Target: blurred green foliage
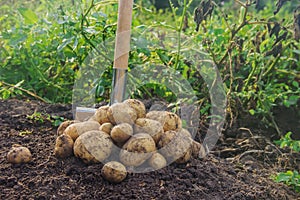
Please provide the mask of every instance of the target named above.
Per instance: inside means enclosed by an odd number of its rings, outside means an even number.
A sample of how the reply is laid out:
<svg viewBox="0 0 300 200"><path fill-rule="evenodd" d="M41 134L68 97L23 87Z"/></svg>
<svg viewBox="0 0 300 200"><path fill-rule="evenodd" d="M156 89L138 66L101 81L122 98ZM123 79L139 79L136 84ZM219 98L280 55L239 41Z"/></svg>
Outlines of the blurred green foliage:
<svg viewBox="0 0 300 200"><path fill-rule="evenodd" d="M165 10L155 8L152 0L136 0L134 6L132 39L133 43L130 54L129 67L132 71L136 66L141 65L148 69L152 63L176 70L180 74L188 81L202 106L201 113L206 114L210 105L209 90L206 83L209 79L210 68L204 66L200 68L195 65L190 51L206 52L220 72L223 79L228 101L227 111L233 121L241 111L245 110L261 118L263 122L276 128L276 124L273 118L272 111L276 106L298 106L300 93L300 63L299 58L300 54L299 43L294 29L298 12L296 8L299 4L298 0L284 1L280 0L276 2L269 0L265 1L237 0L232 1L188 0L173 1ZM0 7L1 16L0 21L0 98L4 99L16 96L28 95L34 97L39 97L44 101L70 103L72 99L74 82L82 77L99 70L98 74L92 74L93 79L75 83L87 88L93 88L92 91L78 91L94 95L96 101L108 100L111 88L113 53L118 7L117 0L75 0L69 1L45 0L36 1L29 0L23 1L1 2ZM146 98L159 97L171 102L176 100L176 95L162 83L148 83L136 89L131 95L137 98ZM165 42L162 47L162 38L168 38ZM195 30L198 25L199 31Z"/></svg>

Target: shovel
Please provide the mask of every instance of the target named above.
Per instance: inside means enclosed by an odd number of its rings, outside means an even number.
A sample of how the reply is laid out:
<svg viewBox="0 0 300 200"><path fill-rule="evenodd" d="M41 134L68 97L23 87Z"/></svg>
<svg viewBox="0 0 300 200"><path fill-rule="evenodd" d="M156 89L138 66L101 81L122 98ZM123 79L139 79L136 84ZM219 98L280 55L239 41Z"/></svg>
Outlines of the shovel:
<svg viewBox="0 0 300 200"><path fill-rule="evenodd" d="M130 47L130 33L132 20L132 16L133 0L119 0L118 17L117 29L115 47L114 57L113 76L112 92L111 95L110 104L118 102L122 102L124 99L126 88L126 79L128 66L128 62Z"/></svg>
<svg viewBox="0 0 300 200"><path fill-rule="evenodd" d="M126 82L128 66L128 62L130 46L130 42L131 28L132 18L133 0L119 0L118 15L117 27L115 45L114 58L113 73L112 86L112 90L110 98L110 105L119 102L123 102L126 90ZM82 107L76 107L75 119L82 121L87 119L91 117L95 113L96 109L92 108Z"/></svg>

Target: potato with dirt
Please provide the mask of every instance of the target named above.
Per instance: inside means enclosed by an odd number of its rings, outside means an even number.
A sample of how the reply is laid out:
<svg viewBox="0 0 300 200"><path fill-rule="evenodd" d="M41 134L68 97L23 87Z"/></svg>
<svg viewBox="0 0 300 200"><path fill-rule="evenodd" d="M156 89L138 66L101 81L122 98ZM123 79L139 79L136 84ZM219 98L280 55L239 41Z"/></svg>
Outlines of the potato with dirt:
<svg viewBox="0 0 300 200"><path fill-rule="evenodd" d="M27 163L31 161L32 159L32 155L29 149L26 147L20 146L22 145L14 144L11 149L8 153L7 156L7 160L9 163L16 164Z"/></svg>
<svg viewBox="0 0 300 200"><path fill-rule="evenodd" d="M65 129L64 134L69 135L73 140L74 141L81 135L86 132L93 130L99 130L100 126L100 124L98 122L94 121L86 121L82 122L76 123L70 125Z"/></svg>
<svg viewBox="0 0 300 200"><path fill-rule="evenodd" d="M137 117L138 118L144 118L146 115L146 109L144 104L142 104L144 103L136 99L128 99L123 102L126 104L127 104L136 111Z"/></svg>
<svg viewBox="0 0 300 200"><path fill-rule="evenodd" d="M148 163L152 168L156 170L159 169L166 167L167 163L166 158L165 160L164 156L159 153L158 154L157 152L153 154L148 161Z"/></svg>
<svg viewBox="0 0 300 200"><path fill-rule="evenodd" d="M111 161L107 163L102 167L101 174L104 179L112 183L119 183L123 181L126 178L127 174L126 167L122 164L119 162L115 161Z"/></svg>
<svg viewBox="0 0 300 200"><path fill-rule="evenodd" d="M109 108L109 106L107 105L103 106L102 106L97 109L94 114L89 120L90 121L96 121L101 124L106 123L111 121L108 119L108 115L107 112Z"/></svg>
<svg viewBox="0 0 300 200"><path fill-rule="evenodd" d="M126 166L131 166L135 167L140 165L144 163L147 159L151 157L152 155L156 150L156 146L155 142L152 137L148 134L144 133L139 133L134 135L124 144L124 145L120 152L120 161Z"/></svg>
<svg viewBox="0 0 300 200"><path fill-rule="evenodd" d="M99 129L99 130L104 132L108 134L109 136L113 127L114 127L113 124L109 123L111 122L107 122L102 124L101 125Z"/></svg>
<svg viewBox="0 0 300 200"><path fill-rule="evenodd" d="M134 124L134 123L137 118L137 114L135 110L127 104L125 103L114 103L114 104L110 106L107 112L108 116L108 118L112 124L116 125L117 124L123 123Z"/></svg>
<svg viewBox="0 0 300 200"><path fill-rule="evenodd" d="M202 144L198 142L193 139L191 134L187 129L183 128L177 132L181 135L181 136L189 138L191 146L191 155L196 158L203 158L206 154L204 148ZM188 153L186 156L185 154L185 157L189 157ZM180 162L180 160L176 161L179 162Z"/></svg>
<svg viewBox="0 0 300 200"><path fill-rule="evenodd" d="M154 139L155 143L158 143L159 139L160 141L161 136L163 133L164 132L162 124L158 121L152 119L144 118L138 118L135 123L134 126L134 133L146 133L148 134Z"/></svg>
<svg viewBox="0 0 300 200"><path fill-rule="evenodd" d="M133 129L131 125L127 123L122 123L113 127L111 131L110 135L113 141L117 143L125 143L133 134Z"/></svg>
<svg viewBox="0 0 300 200"><path fill-rule="evenodd" d="M59 158L66 158L72 155L73 155L73 148L74 142L72 138L69 135L63 134L61 135L60 135L56 138L54 151L54 155Z"/></svg>
<svg viewBox="0 0 300 200"><path fill-rule="evenodd" d="M206 156L206 152L203 145L200 143L194 140L190 141L192 142L192 156L195 158L202 158Z"/></svg>
<svg viewBox="0 0 300 200"><path fill-rule="evenodd" d="M93 130L84 133L77 138L74 144L74 148L73 148L75 156L81 158L84 162L88 164L93 163L98 163L103 161L110 156L112 150L113 144L113 143L109 135L102 131L97 130Z"/></svg>
<svg viewBox="0 0 300 200"><path fill-rule="evenodd" d="M185 128L181 128L181 129L177 131L180 135L187 137L192 138L192 136L190 132L186 129Z"/></svg>
<svg viewBox="0 0 300 200"><path fill-rule="evenodd" d="M179 116L174 113L166 111L151 111L146 114L146 118L147 118L159 121L163 126L164 131L174 130L175 131L180 130L182 127L182 122Z"/></svg>
<svg viewBox="0 0 300 200"><path fill-rule="evenodd" d="M178 132L174 131L171 130L164 133L161 138L158 144L159 150L159 151L167 160L172 162L175 161L178 163L183 163L187 162L190 158L191 157L192 145L190 137L183 135Z"/></svg>
<svg viewBox="0 0 300 200"><path fill-rule="evenodd" d="M63 122L59 125L59 126L57 130L57 134L58 136L63 134L63 133L68 126L72 124L80 122L81 121L75 120L68 120Z"/></svg>

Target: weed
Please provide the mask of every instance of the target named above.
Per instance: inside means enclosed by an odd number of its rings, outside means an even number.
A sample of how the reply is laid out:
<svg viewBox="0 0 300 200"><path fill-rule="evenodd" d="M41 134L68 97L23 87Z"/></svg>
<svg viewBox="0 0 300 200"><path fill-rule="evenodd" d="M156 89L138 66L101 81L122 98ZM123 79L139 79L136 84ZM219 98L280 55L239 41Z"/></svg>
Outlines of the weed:
<svg viewBox="0 0 300 200"><path fill-rule="evenodd" d="M279 173L274 177L273 177L276 182L283 182L287 185L293 187L296 192L300 192L300 174L296 171L295 170L293 171L287 170L289 171Z"/></svg>
<svg viewBox="0 0 300 200"><path fill-rule="evenodd" d="M64 117L56 116L51 116L51 119L53 126L57 127L64 121L65 121Z"/></svg>
<svg viewBox="0 0 300 200"><path fill-rule="evenodd" d="M31 115L27 115L27 119L32 120L34 122L36 122L43 123L46 118L48 118L48 114L45 118L45 115L40 112L35 112Z"/></svg>
<svg viewBox="0 0 300 200"><path fill-rule="evenodd" d="M274 143L280 146L280 148L286 148L286 147L291 149L291 150L296 152L300 152L300 140L294 140L291 138L292 132L289 132L287 133L279 140L274 141Z"/></svg>
<svg viewBox="0 0 300 200"><path fill-rule="evenodd" d="M33 132L28 130L24 130L26 131L21 131L19 132L19 136L23 136L22 137L24 136L33 134Z"/></svg>
<svg viewBox="0 0 300 200"><path fill-rule="evenodd" d="M297 170L291 171L292 170L288 170L285 172L281 172L276 175L272 177L276 182L283 182L287 185L291 186L296 190L294 191L300 192L300 175ZM280 146L280 148L290 148L291 150L292 151L300 153L300 140L293 140L291 137L292 132L288 132L279 140L274 141L274 143Z"/></svg>

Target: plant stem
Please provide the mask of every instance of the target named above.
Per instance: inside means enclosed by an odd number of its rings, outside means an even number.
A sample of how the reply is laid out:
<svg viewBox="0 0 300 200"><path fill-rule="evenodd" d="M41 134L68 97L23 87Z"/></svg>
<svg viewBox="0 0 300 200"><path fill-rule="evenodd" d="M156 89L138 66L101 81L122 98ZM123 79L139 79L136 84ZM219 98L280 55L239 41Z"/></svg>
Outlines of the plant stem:
<svg viewBox="0 0 300 200"><path fill-rule="evenodd" d="M234 78L232 64L232 58L230 52L229 55L229 64L230 78L230 82L229 89L227 93L228 105L228 107L230 111L229 113L230 117L230 126L231 128L234 120L234 114L232 112L231 106L232 94L231 96L233 82Z"/></svg>
<svg viewBox="0 0 300 200"><path fill-rule="evenodd" d="M184 0L183 11L181 17L181 21L179 27L177 40L178 42L177 54L175 64L175 69L178 69L179 65L180 54L181 50L181 35L184 22L185 14L186 16L187 6L187 0Z"/></svg>
<svg viewBox="0 0 300 200"><path fill-rule="evenodd" d="M226 50L225 54L224 55L221 59L217 64L218 67L226 58L227 58L228 54L232 47L232 42L231 42L239 31L245 26L249 23L248 22L246 19L248 12L248 7L244 4L239 1L236 2L240 3L244 8L245 6L245 13L244 11L243 19L241 23L236 29L232 30L231 31L231 36L229 42L230 43Z"/></svg>
<svg viewBox="0 0 300 200"><path fill-rule="evenodd" d="M48 103L50 102L45 99L41 97L30 91L15 85L10 84L3 81L1 81L2 84L12 88L15 88L26 93L31 96L43 102Z"/></svg>
<svg viewBox="0 0 300 200"><path fill-rule="evenodd" d="M247 87L249 83L249 82L253 76L257 68L257 64L256 59L257 61L256 56L256 52L254 53L255 57L254 63L255 61L255 63L249 75L245 81L245 83L242 89L242 91L246 91L245 90Z"/></svg>
<svg viewBox="0 0 300 200"><path fill-rule="evenodd" d="M275 66L279 60L281 56L281 54L279 54L274 61L269 67L263 74L262 77L264 77L270 73L270 72Z"/></svg>

